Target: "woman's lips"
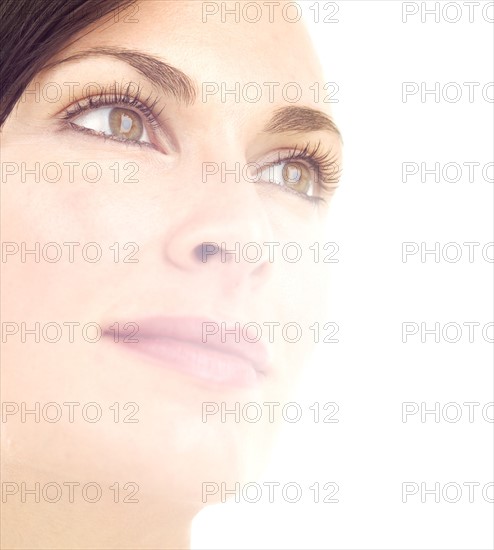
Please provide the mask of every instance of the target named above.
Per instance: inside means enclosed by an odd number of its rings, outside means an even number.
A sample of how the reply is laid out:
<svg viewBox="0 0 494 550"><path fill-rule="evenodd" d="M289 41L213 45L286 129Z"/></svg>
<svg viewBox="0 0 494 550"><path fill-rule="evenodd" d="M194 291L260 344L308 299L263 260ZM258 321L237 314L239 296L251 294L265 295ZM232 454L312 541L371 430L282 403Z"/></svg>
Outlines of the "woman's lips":
<svg viewBox="0 0 494 550"><path fill-rule="evenodd" d="M138 320L128 325L133 328L119 334L117 339L113 331L105 331L103 335L125 349L143 354L156 360L162 365L210 383L219 385L244 387L258 384L268 372L269 364L268 348L261 342L253 342L245 340L242 334L242 325L238 323L218 323L207 319L187 317L154 317Z"/></svg>

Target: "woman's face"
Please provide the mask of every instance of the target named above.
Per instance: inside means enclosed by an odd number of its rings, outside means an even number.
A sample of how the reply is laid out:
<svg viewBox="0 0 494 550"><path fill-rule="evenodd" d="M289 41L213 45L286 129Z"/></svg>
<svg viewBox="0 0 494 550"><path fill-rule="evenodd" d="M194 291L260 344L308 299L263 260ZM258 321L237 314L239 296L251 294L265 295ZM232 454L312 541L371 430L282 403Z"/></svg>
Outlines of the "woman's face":
<svg viewBox="0 0 494 550"><path fill-rule="evenodd" d="M283 21L280 8L270 23L267 11L258 23L203 13L203 2L145 1L133 17L93 25L72 40L32 82L2 131L2 271L3 401L13 403L3 429L6 471L27 480L137 482L142 502L173 501L177 507L202 507L203 481L230 483L253 475L277 423L268 421L266 402L284 403L314 341L314 322L324 323L324 288L327 282L327 265L322 263L326 212L335 170L339 163L340 139L330 120L320 71L302 24ZM236 403L257 402L265 411L260 422L236 421L234 415L203 414L204 402L233 410ZM203 336L217 328L214 351L204 349L202 364L190 345L159 341L160 326L170 337L176 325L182 338ZM239 322L242 351L221 352L220 334ZM261 375L237 355L253 348L264 356ZM261 343L247 346L244 325L255 322L262 328ZM81 411L86 403L98 403L103 414L98 422L85 421ZM298 323L303 337L296 343L288 342L281 329L288 323ZM42 411L38 423L33 414L22 417L21 408L34 409L37 401ZM144 347L121 342L135 330ZM56 416L56 407L42 409L53 401L64 413L57 423L44 418ZM298 244L303 254L298 262L289 262L298 252L289 242ZM239 262L220 248L240 250ZM105 333L97 342L88 341L97 335L95 322ZM320 263L314 261L316 242L321 243ZM69 402L75 402L73 422L69 421ZM63 331L56 343L57 329L48 323L57 323ZM39 343L31 332L39 322ZM117 322L120 328L120 343L114 341ZM85 409L88 417L96 415L96 407ZM227 333L223 338L232 344L235 337ZM324 173L316 174L318 158ZM38 247L40 254L23 254ZM294 339L295 329L284 334Z"/></svg>

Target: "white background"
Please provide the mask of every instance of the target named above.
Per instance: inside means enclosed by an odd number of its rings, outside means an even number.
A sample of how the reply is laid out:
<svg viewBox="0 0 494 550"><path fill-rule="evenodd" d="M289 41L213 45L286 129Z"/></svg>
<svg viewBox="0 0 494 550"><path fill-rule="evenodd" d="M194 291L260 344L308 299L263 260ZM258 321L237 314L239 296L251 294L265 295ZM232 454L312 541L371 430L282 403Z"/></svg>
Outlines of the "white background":
<svg viewBox="0 0 494 550"><path fill-rule="evenodd" d="M464 2L456 2L436 23L432 14L422 24L420 12L402 22L402 1L339 0L338 23L310 24L315 12L308 12L311 31L329 80L339 84L338 103L331 107L344 136L345 173L333 204L327 240L340 244L339 263L329 266L331 279L331 308L327 318L339 324L339 344L322 344L297 400L305 404L337 402L339 423L314 423L310 418L287 427L263 479L298 482L305 490L315 481L338 483L338 503L307 503L227 504L206 509L195 521L193 548L293 549L298 548L377 549L493 549L493 506L482 499L481 486L493 481L493 424L483 420L481 406L493 400L492 345L483 339L479 328L493 320L492 264L482 259L481 246L493 239L493 189L478 170L472 183L463 162L491 163L493 147L493 105L482 98L482 85L493 80L493 26L482 18L483 1L476 7L472 24ZM435 421L431 413L422 424L419 413L402 422L402 402L426 402L428 407L449 403L480 402L470 423L466 406L459 422ZM402 322L438 323L458 322L464 329L459 342L435 341L431 334L423 344L418 333L402 343ZM430 174L422 184L419 174L402 181L403 162L459 163L464 169L460 182L436 181ZM456 263L417 254L402 262L403 243L459 243L464 255ZM456 504L429 494L424 504L419 493L402 502L402 482L435 484L458 483L464 491ZM428 89L455 81L464 93L458 102L417 94L402 101L402 82L427 83ZM470 504L464 482L478 482L474 502ZM474 343L470 343L464 322L478 322ZM472 264L463 242L479 242ZM478 82L472 103L463 82ZM458 6L462 17L456 24L446 21L455 17ZM327 13L321 0L321 19ZM433 9L435 2L426 2L427 9ZM446 412L454 418L454 408Z"/></svg>

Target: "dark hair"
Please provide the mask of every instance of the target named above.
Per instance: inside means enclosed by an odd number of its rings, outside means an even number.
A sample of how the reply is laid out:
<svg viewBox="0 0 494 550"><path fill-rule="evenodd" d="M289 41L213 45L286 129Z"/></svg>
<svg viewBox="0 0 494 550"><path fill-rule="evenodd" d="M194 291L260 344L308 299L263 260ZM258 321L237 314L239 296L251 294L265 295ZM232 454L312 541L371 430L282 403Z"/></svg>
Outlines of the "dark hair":
<svg viewBox="0 0 494 550"><path fill-rule="evenodd" d="M1 127L28 85L37 73L45 66L47 62L67 44L72 36L116 9L125 7L135 0L0 0L0 127Z"/></svg>

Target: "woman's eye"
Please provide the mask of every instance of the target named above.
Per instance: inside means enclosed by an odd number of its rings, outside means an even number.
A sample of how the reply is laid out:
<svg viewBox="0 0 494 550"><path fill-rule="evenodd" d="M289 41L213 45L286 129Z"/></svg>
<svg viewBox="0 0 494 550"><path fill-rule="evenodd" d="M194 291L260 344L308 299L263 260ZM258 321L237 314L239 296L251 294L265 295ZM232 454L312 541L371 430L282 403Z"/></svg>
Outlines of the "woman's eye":
<svg viewBox="0 0 494 550"><path fill-rule="evenodd" d="M260 180L278 184L289 188L299 193L309 195L313 195L314 177L312 171L306 164L298 161L281 161L281 162L265 167L260 174Z"/></svg>
<svg viewBox="0 0 494 550"><path fill-rule="evenodd" d="M141 116L134 111L128 109L117 107L104 107L90 110L78 116L71 121L75 125L98 133L107 135L121 140L138 141L150 143L150 139Z"/></svg>

